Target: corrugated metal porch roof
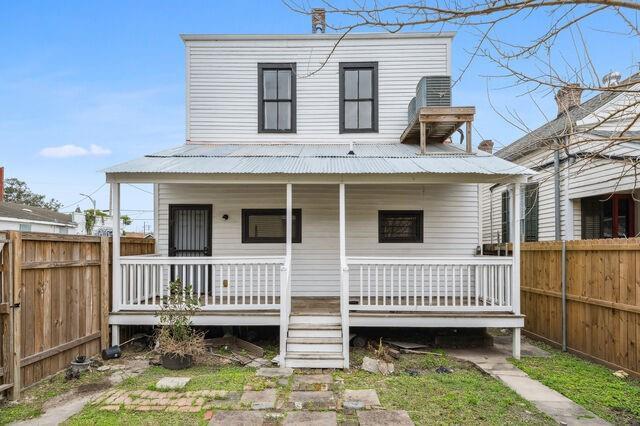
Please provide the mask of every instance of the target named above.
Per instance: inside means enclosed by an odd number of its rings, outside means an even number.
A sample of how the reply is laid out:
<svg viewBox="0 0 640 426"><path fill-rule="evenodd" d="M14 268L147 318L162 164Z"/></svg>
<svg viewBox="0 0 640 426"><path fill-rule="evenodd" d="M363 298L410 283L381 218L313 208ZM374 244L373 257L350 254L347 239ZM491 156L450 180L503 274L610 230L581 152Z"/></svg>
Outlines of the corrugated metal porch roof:
<svg viewBox="0 0 640 426"><path fill-rule="evenodd" d="M526 168L480 151L470 154L452 145L429 145L426 155L418 154L418 146L395 143L381 144L353 144L353 154L349 154L350 144L326 144L285 143L277 144L187 144L149 155L105 169L106 174L133 173L239 174L398 174L451 173L497 175L526 175L535 173Z"/></svg>

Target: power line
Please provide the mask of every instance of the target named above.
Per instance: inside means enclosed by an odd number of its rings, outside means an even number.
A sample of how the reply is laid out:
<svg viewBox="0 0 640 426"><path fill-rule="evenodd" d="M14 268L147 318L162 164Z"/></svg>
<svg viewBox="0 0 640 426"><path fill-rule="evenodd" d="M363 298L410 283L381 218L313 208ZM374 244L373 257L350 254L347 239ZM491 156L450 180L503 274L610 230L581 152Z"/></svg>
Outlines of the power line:
<svg viewBox="0 0 640 426"><path fill-rule="evenodd" d="M154 193L149 191L132 184L127 183L127 185L137 189L148 194L153 195L153 194Z"/></svg>
<svg viewBox="0 0 640 426"><path fill-rule="evenodd" d="M106 182L99 187L95 190L89 194L85 196L79 200L75 202L65 206L61 207L60 210L67 209L65 208L71 207L83 201L96 193L106 185Z"/></svg>

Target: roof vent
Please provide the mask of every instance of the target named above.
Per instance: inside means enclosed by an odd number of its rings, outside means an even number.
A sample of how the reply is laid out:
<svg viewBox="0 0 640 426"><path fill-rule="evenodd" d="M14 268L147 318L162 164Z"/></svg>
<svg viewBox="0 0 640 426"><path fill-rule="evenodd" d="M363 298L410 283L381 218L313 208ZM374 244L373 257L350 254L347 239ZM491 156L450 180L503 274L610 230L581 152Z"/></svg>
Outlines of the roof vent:
<svg viewBox="0 0 640 426"><path fill-rule="evenodd" d="M32 210L27 208L23 208L20 210L31 213L34 211Z"/></svg>
<svg viewBox="0 0 640 426"><path fill-rule="evenodd" d="M354 142L352 142L354 141L350 142L348 155L355 155L354 148Z"/></svg>
<svg viewBox="0 0 640 426"><path fill-rule="evenodd" d="M326 14L325 9L321 8L313 8L311 12L312 28L312 33L318 33L316 32L325 33L326 31Z"/></svg>
<svg viewBox="0 0 640 426"><path fill-rule="evenodd" d="M620 83L621 79L621 76L620 72L614 71L612 71L603 76L602 81L602 82L605 87L609 87L616 86Z"/></svg>

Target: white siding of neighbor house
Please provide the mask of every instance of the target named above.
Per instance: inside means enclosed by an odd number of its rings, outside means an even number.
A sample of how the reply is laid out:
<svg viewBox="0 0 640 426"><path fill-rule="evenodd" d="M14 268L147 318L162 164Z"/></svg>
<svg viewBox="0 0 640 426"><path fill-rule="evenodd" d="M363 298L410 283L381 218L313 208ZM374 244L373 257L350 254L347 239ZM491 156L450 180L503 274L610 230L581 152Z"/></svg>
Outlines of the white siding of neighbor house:
<svg viewBox="0 0 640 426"><path fill-rule="evenodd" d="M451 75L450 57L451 36L378 34L370 37L347 38L341 41L331 54L337 39L324 37L312 38L308 37L279 39L269 38L223 38L216 40L186 41L187 70L187 139L189 143L210 142L351 142L397 142L407 123L407 106L413 96L420 78L427 75ZM378 83L379 105L378 121L379 133L339 133L339 62L378 62ZM258 84L257 71L258 63L282 63L295 62L297 66L297 132L292 134L284 133L258 133Z"/></svg>
<svg viewBox="0 0 640 426"><path fill-rule="evenodd" d="M20 224L30 224L31 228L30 232L55 233L55 234L66 233L70 234L74 233L74 228L66 226L62 226L53 224L41 223L37 223L26 221L7 220L3 218L0 218L0 231L9 231L13 230L17 231L20 230Z"/></svg>
<svg viewBox="0 0 640 426"><path fill-rule="evenodd" d="M478 243L476 184L434 184L430 185L348 185L346 189L347 245L347 256L423 256L472 255ZM166 255L168 251L168 204L213 204L213 256L284 255L284 244L241 244L241 209L246 208L285 208L285 185L205 185L159 184L158 189L158 238L160 253ZM294 296L338 295L339 278L338 185L297 185L293 184L293 208L302 208L302 243L293 245L292 262L292 287ZM406 210L424 210L424 244L378 244L378 210ZM221 219L224 214L230 215L227 221Z"/></svg>
<svg viewBox="0 0 640 426"><path fill-rule="evenodd" d="M627 162L605 159L579 159L569 167L569 198L573 211L573 232L570 238L581 239L581 198L614 193L628 193L638 187L638 174ZM539 182L539 241L555 240L555 195L554 170L552 164L528 180L532 182ZM501 231L500 221L501 215L501 193L507 188L503 185L494 188L492 202L489 190L490 185L483 185L483 243L498 242L497 236ZM517 160L516 163L533 168L553 162L553 149L542 148ZM566 231L565 197L566 160L561 165L560 178L561 236L563 239ZM627 144L621 146L613 147L606 150L606 155L640 155L640 144ZM584 136L580 142L573 141L571 152L595 152L602 143L586 142ZM640 224L640 203L636 202L636 224ZM494 219L492 228L490 219L492 211Z"/></svg>

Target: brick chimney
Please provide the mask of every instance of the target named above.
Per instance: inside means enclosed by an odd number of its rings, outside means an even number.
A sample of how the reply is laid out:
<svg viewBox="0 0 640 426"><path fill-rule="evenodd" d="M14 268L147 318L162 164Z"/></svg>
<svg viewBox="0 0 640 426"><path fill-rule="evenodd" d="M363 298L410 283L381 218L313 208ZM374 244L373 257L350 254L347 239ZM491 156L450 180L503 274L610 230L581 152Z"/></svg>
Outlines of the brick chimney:
<svg viewBox="0 0 640 426"><path fill-rule="evenodd" d="M4 200L4 167L0 167L0 202L3 202Z"/></svg>
<svg viewBox="0 0 640 426"><path fill-rule="evenodd" d="M479 150L492 154L494 145L494 142L491 140L482 140L478 146L478 150Z"/></svg>
<svg viewBox="0 0 640 426"><path fill-rule="evenodd" d="M555 96L555 99L557 103L558 110L557 115L559 116L567 112L571 109L581 104L581 96L583 89L577 84L567 84L567 85L559 89Z"/></svg>
<svg viewBox="0 0 640 426"><path fill-rule="evenodd" d="M312 33L320 32L321 33L325 33L326 29L326 13L325 9L321 8L313 8L311 11L312 29Z"/></svg>

